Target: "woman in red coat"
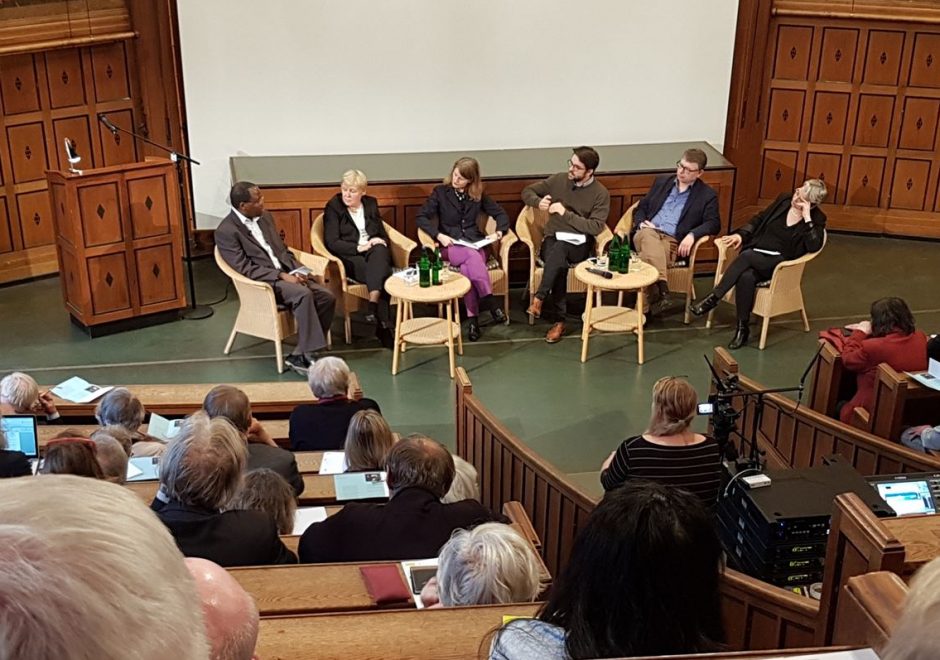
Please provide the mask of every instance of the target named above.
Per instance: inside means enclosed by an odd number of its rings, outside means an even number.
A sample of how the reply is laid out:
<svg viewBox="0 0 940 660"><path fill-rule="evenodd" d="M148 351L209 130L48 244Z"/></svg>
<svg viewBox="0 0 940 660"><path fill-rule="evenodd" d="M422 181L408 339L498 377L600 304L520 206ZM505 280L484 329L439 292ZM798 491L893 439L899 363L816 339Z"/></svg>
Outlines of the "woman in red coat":
<svg viewBox="0 0 940 660"><path fill-rule="evenodd" d="M879 363L886 363L897 371L919 371L927 369L927 336L921 331L915 330L914 318L906 302L898 297L885 297L871 304L871 321L864 321L846 326L853 333L846 339L842 352L842 360L845 368L857 374L857 391L853 398L840 409L840 420L849 424L855 406L870 411L873 402L875 377Z"/></svg>

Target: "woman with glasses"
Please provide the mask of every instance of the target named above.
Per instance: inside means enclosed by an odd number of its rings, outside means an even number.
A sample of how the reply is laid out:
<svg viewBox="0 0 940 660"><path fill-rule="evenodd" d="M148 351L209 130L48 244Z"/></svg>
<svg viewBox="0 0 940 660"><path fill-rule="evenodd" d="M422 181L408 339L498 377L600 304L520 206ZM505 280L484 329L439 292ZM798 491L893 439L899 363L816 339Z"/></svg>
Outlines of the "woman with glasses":
<svg viewBox="0 0 940 660"><path fill-rule="evenodd" d="M693 432L689 427L696 414L698 398L695 390L686 380L676 377L665 377L654 383L651 416L647 430L642 434L626 439L607 459L602 466L601 481L606 491L612 490L631 480L642 479L684 489L694 494L710 509L715 506L720 486L720 448L714 438Z"/></svg>
<svg viewBox="0 0 940 660"><path fill-rule="evenodd" d="M507 322L506 316L492 295L492 286L486 264L487 260L485 248L476 248L462 243L473 243L486 239L498 242L510 227L510 220L504 209L483 192L479 163L474 158L464 157L457 160L443 183L435 188L417 215L417 225L440 244L442 257L459 268L461 273L471 281L471 288L464 298L469 325L468 337L472 342L481 338L478 316L480 309L489 311L494 322L503 324ZM497 231L485 236L479 225L481 215L493 217L496 222Z"/></svg>
<svg viewBox="0 0 940 660"><path fill-rule="evenodd" d="M790 195L783 193L769 206L748 223L727 236L717 239L716 243L735 248L743 247L742 252L730 265L716 288L700 301L693 303L689 309L696 317L710 312L730 290L734 287L737 312L736 333L727 346L733 350L745 345L748 341L750 316L755 300L757 283L771 279L775 267L782 262L798 258L807 253L819 251L823 245L826 216L819 207L827 195L826 183L818 179L808 179Z"/></svg>

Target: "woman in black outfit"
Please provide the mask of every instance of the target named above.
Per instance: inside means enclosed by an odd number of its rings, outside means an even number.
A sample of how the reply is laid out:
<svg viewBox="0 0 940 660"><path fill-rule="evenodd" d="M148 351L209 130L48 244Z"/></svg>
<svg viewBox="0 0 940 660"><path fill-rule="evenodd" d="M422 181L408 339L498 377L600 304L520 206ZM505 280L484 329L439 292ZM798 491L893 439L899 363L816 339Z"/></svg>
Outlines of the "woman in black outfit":
<svg viewBox="0 0 940 660"><path fill-rule="evenodd" d="M341 191L329 200L324 212L324 241L328 250L341 260L349 276L359 282L365 283L369 293L368 309L376 324L376 336L387 349L393 344L393 334L390 327L389 296L384 290L384 282L392 273L391 256L388 236L378 209L377 199L365 194L367 179L364 173L358 170L348 170L342 177Z"/></svg>
<svg viewBox="0 0 940 660"><path fill-rule="evenodd" d="M820 179L809 179L790 196L783 194L749 223L727 236L719 238L716 242L735 248L744 246L742 252L730 265L716 288L703 299L691 305L690 310L696 317L710 312L730 290L736 287L737 328L728 348L736 349L746 344L749 336L749 322L756 295L756 284L770 279L776 266L781 262L798 258L809 252L815 252L822 249L826 217L819 207L827 194L826 184Z"/></svg>

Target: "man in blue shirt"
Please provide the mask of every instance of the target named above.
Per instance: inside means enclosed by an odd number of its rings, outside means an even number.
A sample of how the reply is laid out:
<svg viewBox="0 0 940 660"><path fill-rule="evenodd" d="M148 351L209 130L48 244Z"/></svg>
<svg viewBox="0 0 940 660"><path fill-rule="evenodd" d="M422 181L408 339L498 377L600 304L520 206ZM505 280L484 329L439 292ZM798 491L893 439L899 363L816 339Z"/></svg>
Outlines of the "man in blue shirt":
<svg viewBox="0 0 940 660"><path fill-rule="evenodd" d="M701 149L687 149L677 163L676 173L657 177L649 192L639 203L633 214L633 242L640 259L656 268L659 273L659 280L648 288L646 298L650 303L649 313L658 314L669 308L667 270L678 258L688 257L696 241L702 236L717 234L720 230L720 223L717 194L713 188L699 180L707 164L707 155Z"/></svg>

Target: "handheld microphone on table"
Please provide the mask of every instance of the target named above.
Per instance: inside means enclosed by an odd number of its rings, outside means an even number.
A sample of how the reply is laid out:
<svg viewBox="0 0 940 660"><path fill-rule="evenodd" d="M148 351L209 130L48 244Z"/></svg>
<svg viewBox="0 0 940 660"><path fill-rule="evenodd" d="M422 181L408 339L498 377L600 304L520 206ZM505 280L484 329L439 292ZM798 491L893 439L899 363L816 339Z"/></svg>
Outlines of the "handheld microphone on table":
<svg viewBox="0 0 940 660"><path fill-rule="evenodd" d="M606 279L612 279L614 274L609 271L598 268L589 267L585 270L590 273L601 276Z"/></svg>

